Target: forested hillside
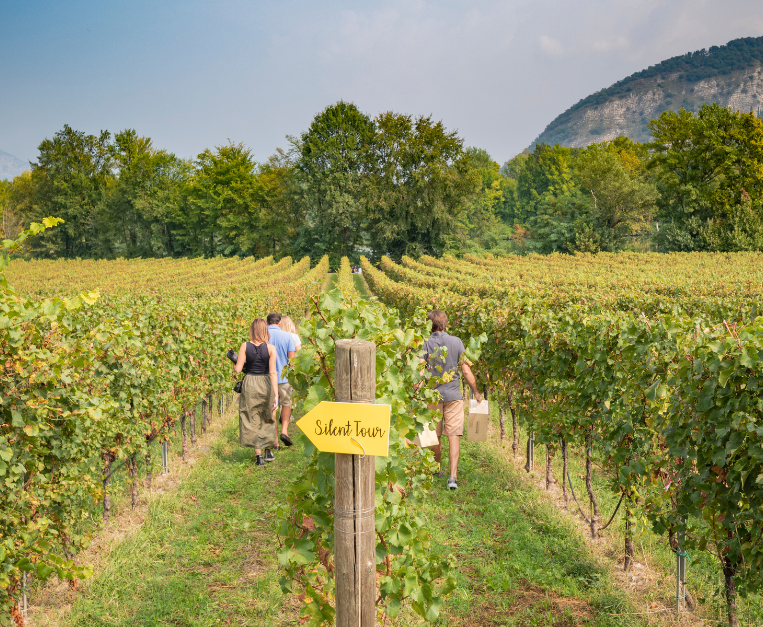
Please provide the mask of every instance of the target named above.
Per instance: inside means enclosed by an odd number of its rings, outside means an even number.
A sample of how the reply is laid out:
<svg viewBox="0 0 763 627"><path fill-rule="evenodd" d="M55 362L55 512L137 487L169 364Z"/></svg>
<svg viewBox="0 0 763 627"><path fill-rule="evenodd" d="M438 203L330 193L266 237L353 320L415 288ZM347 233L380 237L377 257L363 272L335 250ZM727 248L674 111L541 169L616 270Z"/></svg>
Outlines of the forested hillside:
<svg viewBox="0 0 763 627"><path fill-rule="evenodd" d="M715 103L744 112L754 111L758 115L763 107L763 75L760 70L763 59L763 37L736 39L723 46L715 46L672 58L634 74L581 100L551 122L533 143L559 144L572 147L584 146L595 141L610 140L622 134L639 142L649 141L651 134L647 123L667 110L677 111L681 108L697 112L702 105Z"/></svg>

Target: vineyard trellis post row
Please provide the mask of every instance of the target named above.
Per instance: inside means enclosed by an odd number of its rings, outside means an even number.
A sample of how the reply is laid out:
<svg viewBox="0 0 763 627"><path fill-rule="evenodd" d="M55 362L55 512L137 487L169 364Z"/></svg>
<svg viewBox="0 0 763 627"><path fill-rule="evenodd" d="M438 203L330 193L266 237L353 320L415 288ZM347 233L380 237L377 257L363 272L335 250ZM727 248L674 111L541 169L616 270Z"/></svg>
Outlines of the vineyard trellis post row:
<svg viewBox="0 0 763 627"><path fill-rule="evenodd" d="M534 432L531 432L528 437L526 449L526 463L525 468L527 473L530 473L534 471Z"/></svg>
<svg viewBox="0 0 763 627"><path fill-rule="evenodd" d="M168 465L168 452L169 444L166 440L162 442L162 463L163 473L166 474L169 472Z"/></svg>
<svg viewBox="0 0 763 627"><path fill-rule="evenodd" d="M684 544L685 544L685 531L679 531L678 536L678 544L676 552L676 610L680 612L685 601L687 593L686 588L686 556Z"/></svg>
<svg viewBox="0 0 763 627"><path fill-rule="evenodd" d="M368 455L335 454L335 504L336 623L337 627L375 627L376 564L375 545L375 457ZM376 345L366 340L338 340L335 345L335 401L342 402L374 404L376 389Z"/></svg>

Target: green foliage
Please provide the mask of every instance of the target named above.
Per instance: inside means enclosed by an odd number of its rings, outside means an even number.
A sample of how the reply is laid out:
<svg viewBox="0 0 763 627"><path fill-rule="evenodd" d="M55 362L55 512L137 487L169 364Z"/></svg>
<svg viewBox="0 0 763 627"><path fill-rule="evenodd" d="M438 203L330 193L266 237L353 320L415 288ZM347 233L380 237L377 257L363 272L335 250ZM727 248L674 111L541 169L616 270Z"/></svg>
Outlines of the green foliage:
<svg viewBox="0 0 763 627"><path fill-rule="evenodd" d="M763 123L753 113L745 114L715 105L705 106L696 114L682 110L678 112L666 111L649 124L654 140L650 145L654 153L649 166L654 170L660 196L658 203L661 226L657 240L662 251L690 251L707 249L703 231L709 221L724 221L741 202L743 190L756 199L763 191L763 174L759 165L763 160ZM712 236L716 242L720 238L716 226Z"/></svg>
<svg viewBox="0 0 763 627"><path fill-rule="evenodd" d="M305 252L330 253L332 268L338 268L340 257L348 256L357 262L360 247L368 245L376 258L387 253L398 258L403 255L439 254L458 233L452 218L463 216L466 210L465 202L477 190L477 176L470 167L459 137L428 117L416 117L388 112L372 120L351 104L340 102L316 116L310 128L294 145L299 154L296 162L300 183L295 197L306 218L300 229L298 245Z"/></svg>
<svg viewBox="0 0 763 627"><path fill-rule="evenodd" d="M176 214L175 206L180 196L180 188L188 174L189 165L164 151L155 149L150 138L140 137L132 128L114 135L114 141L110 147L111 170L114 174L104 192L96 217L103 248L97 256L148 257L171 254L179 247L170 227Z"/></svg>
<svg viewBox="0 0 763 627"><path fill-rule="evenodd" d="M432 550L429 532L417 511L431 484L431 474L434 467L431 452L408 446L406 438L412 439L432 417L428 405L437 395L431 388L418 386L424 380L419 357L429 328L424 309L419 309L402 328L396 311L387 309L382 304L344 296L338 289L320 296L310 318L301 325L301 334L305 340L294 361L292 383L305 411L312 409L319 401L331 399L335 340L354 337L374 342L377 347L376 402L390 404L392 408L389 457L376 459L376 551L381 599L376 610L391 617L397 616L406 600L425 621L434 621L438 616L443 597L455 587L450 557L441 556ZM322 625L334 621L334 570L332 562L334 542L333 508L334 474L334 453L320 453L308 446L309 461L306 468L292 483L287 493L287 502L281 509L278 531L285 544L278 558L285 571L280 583L286 593L298 585L305 593L301 616L309 619L308 625ZM479 343L471 342L472 356L476 358ZM344 275L348 268L346 259L343 263Z"/></svg>
<svg viewBox="0 0 763 627"><path fill-rule="evenodd" d="M30 210L29 221L41 220L46 215L58 215L64 219L64 226L52 232L42 239L39 248L50 252L51 256L75 257L102 256L102 234L94 217L99 207L105 189L111 176L110 167L110 133L103 131L97 136L77 131L66 125L51 139L45 139L40 143L38 160L32 169L32 198L27 201Z"/></svg>
<svg viewBox="0 0 763 627"><path fill-rule="evenodd" d="M258 192L258 182L255 175L255 164L251 156L251 151L240 144L229 143L225 146L218 146L214 151L206 150L197 156L196 171L188 186L189 221L188 242L194 251L212 257L221 252L228 255L241 249L244 242L261 228L259 212L256 211L255 198Z"/></svg>
<svg viewBox="0 0 763 627"><path fill-rule="evenodd" d="M431 303L446 311L457 335L489 335L475 370L480 384L489 384L497 400L519 406L521 419L552 452L559 440L576 443L591 437L612 489L626 496L626 520L649 519L658 533L687 531L684 547L711 553L725 576L729 612L733 614L734 588L742 595L762 589L763 541L759 533L763 520L763 431L758 424L763 402L763 318L757 316L762 255L610 255L467 259L460 264L425 257L418 265L404 260L405 269L385 261L381 272L364 263L364 276L381 301L406 311Z"/></svg>
<svg viewBox="0 0 763 627"><path fill-rule="evenodd" d="M94 376L95 356L89 349L92 336L76 337L71 316L86 304L94 304L97 294L85 294L73 299L53 299L38 303L17 296L8 286L4 276L0 274L3 291L0 297L0 331L3 363L13 364L0 378L2 393L0 405L0 500L3 504L0 521L0 624L10 625L10 611L15 605L14 596L24 572L32 572L43 581L55 573L59 578L69 580L90 575L90 569L76 565L68 556L86 545L86 539L76 531L76 525L87 516L82 510L71 506L75 502L87 502L98 492L99 482L95 461L100 439L86 437L84 426L96 426L104 413L116 407L106 396L102 385L83 383ZM60 219L47 218L42 224L35 223L15 240L4 240L0 270L7 266L8 254L18 249L23 241L59 223Z"/></svg>
<svg viewBox="0 0 763 627"><path fill-rule="evenodd" d="M523 216L531 216L537 213L537 203L546 201L550 197L558 198L575 195L578 186L574 166L574 156L578 151L561 146L538 145L526 161L520 171L517 181L517 192L522 203L522 210Z"/></svg>
<svg viewBox="0 0 763 627"><path fill-rule="evenodd" d="M182 160L153 146L151 140L130 129L113 135L103 131L98 138L66 127L40 144L40 156L30 176L19 176L9 185L6 216L26 224L53 213L65 217L65 228L39 237L24 251L36 257L95 258L187 256L310 256L316 260L328 253L333 270L344 255L358 261L360 250L370 246L373 255L438 254L455 241L462 243L495 222L493 205L502 192L489 191L487 202L477 202L473 212L467 212L469 200L477 192L479 175L469 163L459 136L431 117L384 113L373 120L352 104L340 101L316 115L307 131L293 139L290 153L279 150L264 163L256 163L248 147L232 143L201 152L195 160Z"/></svg>
<svg viewBox="0 0 763 627"><path fill-rule="evenodd" d="M86 257L90 258L241 255L283 255L290 247L297 230L286 199L291 191L292 166L281 152L260 166L253 161L250 151L240 144L231 144L202 152L195 161L181 160L165 151L154 149L151 140L129 129L112 136L105 132L99 137L89 136L66 127L53 138L40 143L40 160L31 174L15 177L7 191L7 221L13 232L18 221L28 223L51 213L65 215L65 229L38 236L24 251L38 257Z"/></svg>
<svg viewBox="0 0 763 627"><path fill-rule="evenodd" d="M763 203L759 200L753 201L749 194L743 189L741 201L729 210L725 217L713 220L703 229L702 234L707 247L710 251L722 252L763 251Z"/></svg>
<svg viewBox="0 0 763 627"><path fill-rule="evenodd" d="M650 219L653 214L658 194L654 185L644 180L644 176L639 173L639 159L634 157L632 169L623 164L632 153L617 145L608 145L591 144L579 155L576 165L580 177L582 190L589 191L594 204L588 206L588 215L585 221L592 231L596 231L599 237L597 245L581 246L582 229L578 228L576 249L585 252L614 251L622 249L627 237L632 233L637 226Z"/></svg>
<svg viewBox="0 0 763 627"><path fill-rule="evenodd" d="M570 192L557 195L550 190L544 193L535 203L535 215L530 218L529 223L532 233L532 238L527 247L534 252L546 254L554 252L572 253L581 249L586 252L597 252L601 246L600 235L587 219L588 209L588 199L577 189L573 188Z"/></svg>
<svg viewBox="0 0 763 627"><path fill-rule="evenodd" d="M307 131L293 142L297 153L296 166L301 181L299 201L304 207L305 222L299 230L299 250L314 257L329 254L331 269L337 269L341 256L352 255L363 241L362 228L364 210L363 177L369 170L371 161L370 151L375 131L374 122L353 104L340 101L316 115Z"/></svg>
<svg viewBox="0 0 763 627"><path fill-rule="evenodd" d="M191 408L214 392L231 390L231 371L223 356L225 348L239 345L254 314L275 310L300 314L305 310L309 296L320 290L329 262L323 259L311 271L309 258L299 263L238 262L230 269L236 284L221 291L225 277L218 266L212 276L217 285L194 285L199 268L187 259L164 275L142 261L98 263L94 274L85 277L85 284L100 283L105 295L90 291L71 297L46 298L15 293L6 280L10 255L31 239L62 220L48 217L13 240L3 239L0 267L0 361L7 366L0 373L0 624L7 624L17 596L22 572L31 572L42 582L54 574L65 581L87 576L91 569L75 560L97 526L107 479L116 466L138 457L143 460L152 441L168 438L167 430ZM16 262L29 271L29 282L37 292L45 277L60 270L79 276L94 262ZM54 292L70 292L70 287L56 280ZM148 288L135 289L136 275L142 275Z"/></svg>
<svg viewBox="0 0 763 627"><path fill-rule="evenodd" d="M376 121L377 132L373 146L374 163L372 173L368 180L367 229L370 244L375 259L386 253L398 259L404 255L441 254L449 239L458 234L453 220L481 219L473 215L469 216L466 202L478 189L477 175L463 149L463 142L455 131L447 132L442 122L434 122L431 117L418 116L415 120L410 116L389 112L379 115Z"/></svg>
<svg viewBox="0 0 763 627"><path fill-rule="evenodd" d="M736 579L737 589L742 593L760 590L763 584L759 574L763 565L763 543L759 531L763 522L763 429L756 423L763 404L760 381L763 376L763 319L758 318L752 324L733 329L727 324L706 326L698 320L694 325L684 320L684 333L675 333L677 348L666 376L657 379L650 390L650 397L660 410L655 417L655 426L659 429L670 452L662 468L675 479L670 490L676 503L675 511L661 517L660 522L666 527L686 528L688 520L688 546L711 550L718 558L726 576Z"/></svg>
<svg viewBox="0 0 763 627"><path fill-rule="evenodd" d="M511 240L510 216L506 213L507 198L514 198L516 182L503 176L498 165L485 150L470 147L466 153L472 173L479 176L481 184L479 189L473 194L466 207L458 216L457 233L449 239L445 252L459 256L466 252L477 253L484 250L492 252L509 252L512 248L506 244Z"/></svg>
<svg viewBox="0 0 763 627"><path fill-rule="evenodd" d="M531 154L518 156L504 167L505 172L516 177L516 189L513 198L510 189L504 214L518 224L526 225L532 232L524 248L542 253L559 252L596 252L622 250L631 235L644 231L654 209L657 193L645 170L648 154L646 148L621 136L611 142L592 144L583 150L539 144Z"/></svg>

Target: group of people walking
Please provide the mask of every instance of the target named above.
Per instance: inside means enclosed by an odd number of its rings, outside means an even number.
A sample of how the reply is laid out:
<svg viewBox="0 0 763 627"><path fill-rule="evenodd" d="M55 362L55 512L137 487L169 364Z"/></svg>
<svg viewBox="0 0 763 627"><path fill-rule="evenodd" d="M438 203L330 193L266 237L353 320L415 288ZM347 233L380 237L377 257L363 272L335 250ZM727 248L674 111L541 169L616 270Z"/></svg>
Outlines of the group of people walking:
<svg viewBox="0 0 763 627"><path fill-rule="evenodd" d="M234 369L236 373L245 373L239 403L240 445L255 449L256 465L262 466L276 459L272 451L280 448L279 441L288 447L293 446L288 431L292 408L292 387L286 378L290 361L300 347L300 338L291 319L272 312L266 319L255 319L250 328L250 341L241 344ZM464 429L464 404L460 382L461 374L478 402L482 400L465 354L463 342L457 337L449 335L446 331L448 320L444 311L435 310L428 313L432 332L421 356L430 376L443 381L434 388L440 395L440 402L429 407L443 415L436 427L438 443L433 449L436 462L441 465L441 446L438 438L446 435L449 445L449 473L446 486L452 490L458 489L457 474L461 439ZM280 406L281 435L276 435L278 430L277 413ZM443 477L443 471L439 470L435 476Z"/></svg>
<svg viewBox="0 0 763 627"><path fill-rule="evenodd" d="M292 409L292 387L286 377L290 361L302 345L291 318L271 312L266 319L257 318L252 322L249 332L249 341L241 345L234 368L235 373L244 373L239 401L239 439L242 446L254 448L256 457L255 465L262 466L275 460L273 451L280 449L279 441L288 447L293 446L288 431ZM278 414L279 406L281 427L278 436Z"/></svg>

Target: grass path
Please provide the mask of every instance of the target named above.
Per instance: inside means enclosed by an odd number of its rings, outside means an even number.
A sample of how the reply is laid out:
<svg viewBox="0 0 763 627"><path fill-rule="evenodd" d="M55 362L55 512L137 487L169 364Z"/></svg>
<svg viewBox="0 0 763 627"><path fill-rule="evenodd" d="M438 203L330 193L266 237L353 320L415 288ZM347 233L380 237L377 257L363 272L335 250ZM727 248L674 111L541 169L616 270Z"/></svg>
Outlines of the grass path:
<svg viewBox="0 0 763 627"><path fill-rule="evenodd" d="M622 624L610 615L623 612L628 604L626 597L618 591L606 568L592 558L579 532L571 521L537 493L530 483L508 464L492 443L475 443L464 441L459 468L459 491L445 491L444 481L438 481L421 513L430 524L435 547L458 558L458 589L445 603L441 625L571 625L592 622L598 625Z"/></svg>
<svg viewBox="0 0 763 627"><path fill-rule="evenodd" d="M334 289L338 286L338 273L328 273L326 280L323 286L322 292L326 292L330 291Z"/></svg>
<svg viewBox="0 0 763 627"><path fill-rule="evenodd" d="M70 611L58 625L87 626L113 625L126 626L297 625L298 604L295 597L284 597L279 590L273 508L281 502L282 488L304 463L301 434L296 435L294 449L279 453L275 462L263 468L253 467L251 451L237 446L237 420L229 417L208 455L198 461L178 488L151 501L143 525L113 549L92 580L84 582ZM460 472L460 490L450 493L439 480L421 512L430 527L435 547L456 557L458 588L445 602L439 625L533 625L617 624L606 614L619 611L626 603L604 568L588 558L584 542L575 526L537 493L501 456L493 445L464 442ZM397 622L402 626L421 624L409 610Z"/></svg>
<svg viewBox="0 0 763 627"><path fill-rule="evenodd" d="M374 296L370 291L364 279L362 274L352 274L356 290L364 299L370 299Z"/></svg>
<svg viewBox="0 0 763 627"><path fill-rule="evenodd" d="M113 550L94 578L82 585L82 590L62 625L94 626L99 625L149 626L160 625L277 625L296 624L296 610L283 597L277 584L276 542L270 509L280 500L280 488L295 473L303 458L300 452L292 450L278 454L278 460L264 468L255 468L251 450L237 446L237 418L229 418L210 453L198 461L186 478L174 491L151 501L142 527Z"/></svg>

